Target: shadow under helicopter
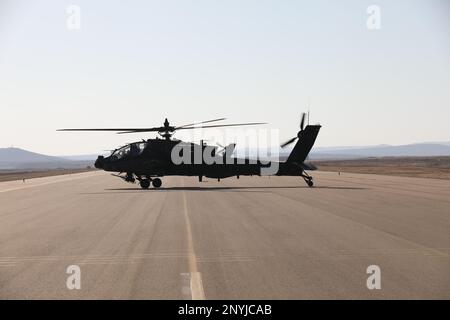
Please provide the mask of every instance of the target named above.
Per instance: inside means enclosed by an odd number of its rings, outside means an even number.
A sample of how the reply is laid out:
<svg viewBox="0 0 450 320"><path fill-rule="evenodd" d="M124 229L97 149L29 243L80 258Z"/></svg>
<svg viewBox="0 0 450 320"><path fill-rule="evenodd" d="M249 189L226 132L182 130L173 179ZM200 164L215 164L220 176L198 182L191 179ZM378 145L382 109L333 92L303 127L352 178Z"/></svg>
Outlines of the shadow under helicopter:
<svg viewBox="0 0 450 320"><path fill-rule="evenodd" d="M134 188L115 188L103 189L108 192L98 193L83 193L86 194L100 194L117 193L118 190L124 192L128 191L145 192L163 192L190 191L199 191L203 192L207 191L236 192L267 192L271 189L311 189L307 186L239 186L231 187L233 186L200 187L178 186L180 187L168 187L152 188L145 190L138 187ZM344 190L364 190L367 188L357 187L351 187L329 186L316 186L312 189L325 189Z"/></svg>

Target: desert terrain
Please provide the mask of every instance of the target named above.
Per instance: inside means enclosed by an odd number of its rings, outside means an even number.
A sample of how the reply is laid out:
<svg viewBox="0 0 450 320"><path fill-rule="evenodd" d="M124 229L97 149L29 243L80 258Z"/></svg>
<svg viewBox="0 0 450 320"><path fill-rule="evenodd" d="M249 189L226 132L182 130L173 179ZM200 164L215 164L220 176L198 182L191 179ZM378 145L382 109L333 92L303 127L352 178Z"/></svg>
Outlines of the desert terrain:
<svg viewBox="0 0 450 320"><path fill-rule="evenodd" d="M353 160L331 160L323 161L317 160L312 162L322 171L331 171L345 173L362 173L386 175L397 176L442 179L450 179L450 157L444 156L442 157L394 157L372 158Z"/></svg>

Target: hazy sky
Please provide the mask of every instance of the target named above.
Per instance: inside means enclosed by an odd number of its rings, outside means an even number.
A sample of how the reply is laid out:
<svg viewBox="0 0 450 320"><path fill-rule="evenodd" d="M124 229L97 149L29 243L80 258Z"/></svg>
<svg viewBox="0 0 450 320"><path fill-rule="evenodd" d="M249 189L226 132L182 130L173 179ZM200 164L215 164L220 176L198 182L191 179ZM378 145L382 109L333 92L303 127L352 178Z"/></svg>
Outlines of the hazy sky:
<svg viewBox="0 0 450 320"><path fill-rule="evenodd" d="M142 138L155 136L151 134L122 136L111 133L62 133L54 130L64 127L145 127L161 125L166 116L174 125L227 116L230 121L262 121L271 123L267 128L279 128L281 141L296 135L300 113L305 110L309 97L311 104L311 121L324 125L317 141L317 146L392 144L402 144L426 141L450 141L450 2L446 0L346 1L231 0L221 1L202 0L194 1L41 1L0 0L0 147L15 146L38 152L56 155L94 153ZM67 7L73 3L81 9L81 30L67 29ZM370 30L367 26L367 7L377 4L381 10L380 30Z"/></svg>

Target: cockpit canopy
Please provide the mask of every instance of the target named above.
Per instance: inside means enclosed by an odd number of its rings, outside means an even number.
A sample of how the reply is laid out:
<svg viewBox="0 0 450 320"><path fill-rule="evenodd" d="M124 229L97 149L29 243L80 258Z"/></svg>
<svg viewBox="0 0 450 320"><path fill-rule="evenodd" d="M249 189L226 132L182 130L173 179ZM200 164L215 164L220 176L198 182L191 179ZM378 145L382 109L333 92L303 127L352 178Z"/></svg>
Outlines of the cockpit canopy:
<svg viewBox="0 0 450 320"><path fill-rule="evenodd" d="M147 142L138 142L136 143L132 143L115 150L111 155L111 160L119 160L128 156L133 157L138 156L143 152L147 145Z"/></svg>

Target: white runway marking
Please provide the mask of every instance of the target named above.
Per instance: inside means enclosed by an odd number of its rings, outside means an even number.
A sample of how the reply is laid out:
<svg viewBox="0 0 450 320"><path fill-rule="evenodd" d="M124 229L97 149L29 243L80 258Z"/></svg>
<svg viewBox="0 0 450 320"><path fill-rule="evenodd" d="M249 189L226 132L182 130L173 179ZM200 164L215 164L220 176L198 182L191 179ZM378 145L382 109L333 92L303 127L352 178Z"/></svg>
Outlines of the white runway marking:
<svg viewBox="0 0 450 320"><path fill-rule="evenodd" d="M190 274L190 286L191 296L192 300L205 300L205 296L200 272L195 272Z"/></svg>
<svg viewBox="0 0 450 320"><path fill-rule="evenodd" d="M181 276L181 282L182 294L185 300L204 300L205 296L202 283L201 275L198 271L194 273L184 273L180 274Z"/></svg>
<svg viewBox="0 0 450 320"><path fill-rule="evenodd" d="M185 191L182 192L184 213L186 223L186 227L188 247L188 255L190 275L191 275L190 284L191 294L192 300L205 300L205 296L200 272L198 272L197 261L194 249L192 233L191 226L189 218L187 202ZM184 180L182 180L182 186L184 186Z"/></svg>

